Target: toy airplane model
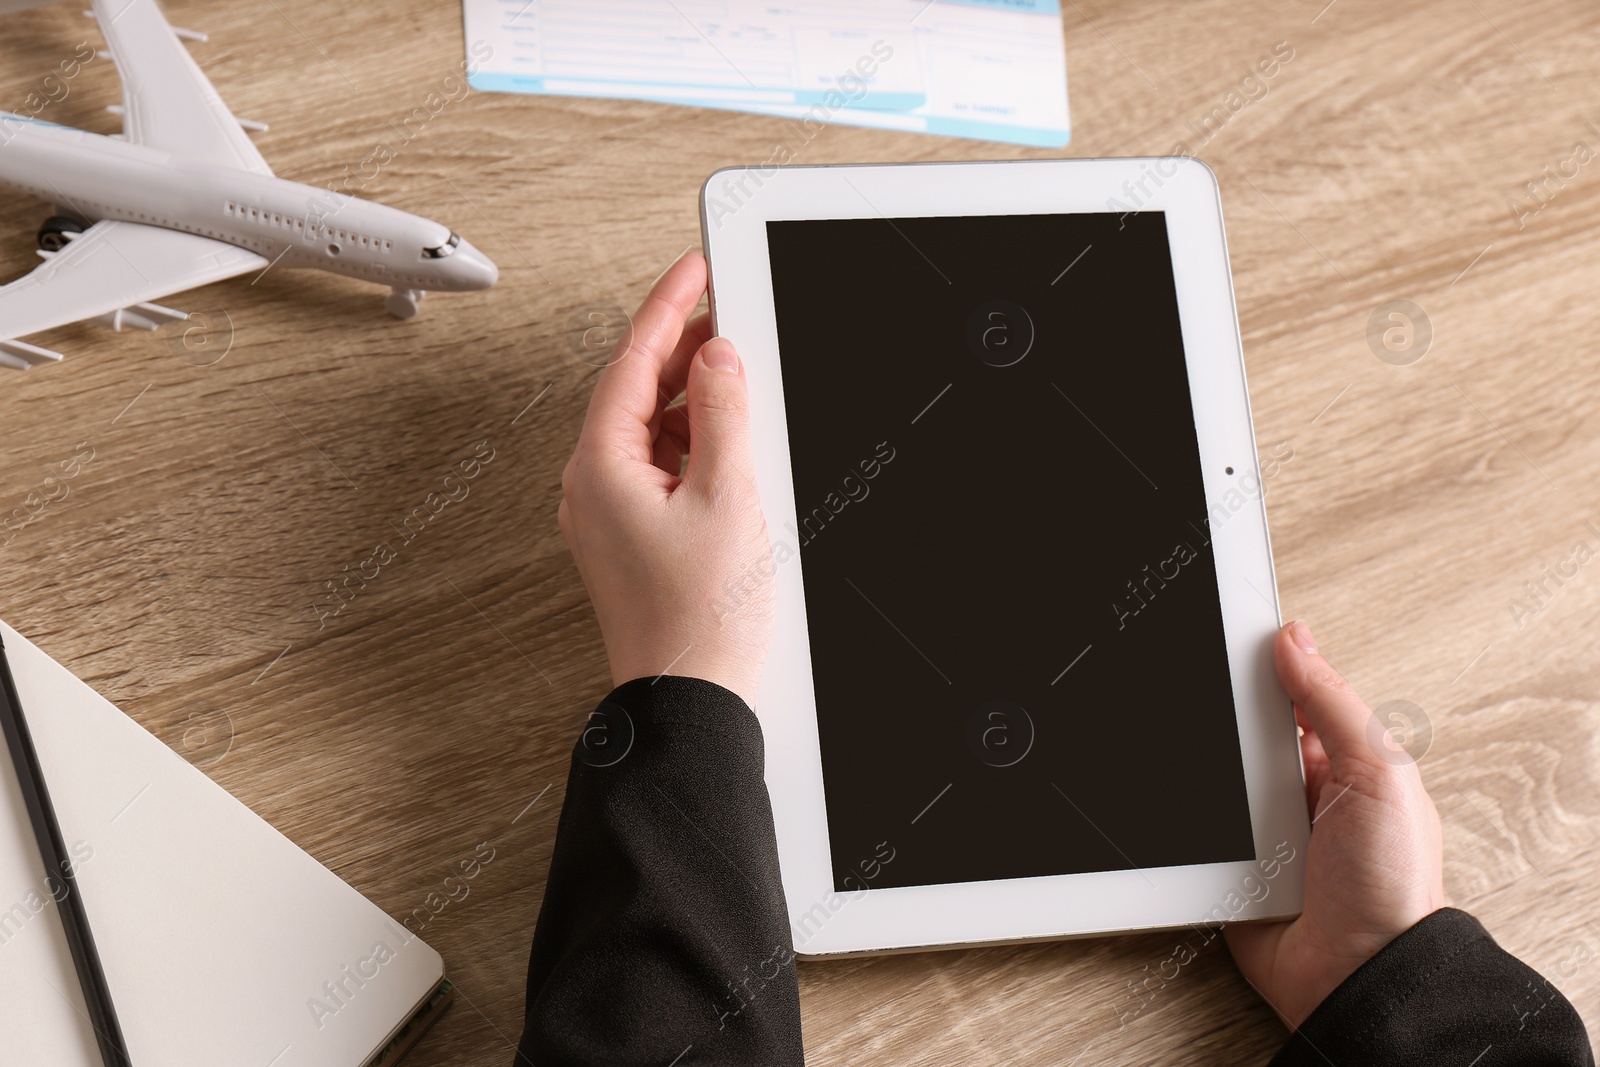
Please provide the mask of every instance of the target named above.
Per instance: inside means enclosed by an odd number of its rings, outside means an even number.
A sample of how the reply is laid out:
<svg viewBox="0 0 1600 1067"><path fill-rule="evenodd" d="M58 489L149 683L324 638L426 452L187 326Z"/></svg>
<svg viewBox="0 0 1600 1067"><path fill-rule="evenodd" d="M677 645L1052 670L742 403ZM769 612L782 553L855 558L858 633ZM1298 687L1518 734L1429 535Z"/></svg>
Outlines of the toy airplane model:
<svg viewBox="0 0 1600 1067"><path fill-rule="evenodd" d="M0 111L0 186L53 202L56 212L39 230L41 266L0 289L0 366L22 369L62 357L18 338L79 321L94 320L114 328L152 329L189 316L151 302L174 293L269 267L312 267L390 286L387 309L402 319L415 314L425 291L473 291L494 285L499 271L488 257L441 223L352 196L277 178L244 130L265 128L234 117L179 39L204 37L170 27L155 0L92 0L93 10L122 81L124 133L108 137ZM40 6L51 0L0 0L0 12Z"/></svg>

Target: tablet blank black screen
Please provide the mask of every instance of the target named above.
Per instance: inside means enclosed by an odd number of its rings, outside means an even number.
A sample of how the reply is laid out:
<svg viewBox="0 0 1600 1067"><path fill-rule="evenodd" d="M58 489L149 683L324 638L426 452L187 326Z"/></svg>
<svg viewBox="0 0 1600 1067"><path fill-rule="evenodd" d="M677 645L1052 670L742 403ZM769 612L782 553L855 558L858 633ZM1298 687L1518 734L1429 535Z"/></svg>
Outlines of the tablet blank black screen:
<svg viewBox="0 0 1600 1067"><path fill-rule="evenodd" d="M779 221L767 223L798 526L771 531L780 562L796 549L802 562L835 888L843 891L1253 859L1254 850L1164 214L1112 214Z"/></svg>

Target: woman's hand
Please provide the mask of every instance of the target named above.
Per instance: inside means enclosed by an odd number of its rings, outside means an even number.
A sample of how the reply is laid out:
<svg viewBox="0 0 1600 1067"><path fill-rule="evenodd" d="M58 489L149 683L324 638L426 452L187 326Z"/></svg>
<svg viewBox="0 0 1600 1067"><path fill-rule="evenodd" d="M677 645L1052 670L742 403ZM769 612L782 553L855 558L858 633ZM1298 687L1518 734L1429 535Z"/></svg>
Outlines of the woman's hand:
<svg viewBox="0 0 1600 1067"><path fill-rule="evenodd" d="M775 564L756 489L750 442L747 382L732 343L712 336L707 315L690 318L707 286L706 263L692 251L667 270L644 301L595 388L577 447L564 471L559 523L595 607L616 686L631 679L669 674L703 679L725 686L753 706L771 634ZM687 389L687 401L679 407L672 403Z"/></svg>
<svg viewBox="0 0 1600 1067"><path fill-rule="evenodd" d="M1439 818L1414 762L1374 722L1373 714L1317 649L1307 625L1293 621L1278 633L1274 651L1278 677L1293 700L1303 735L1301 743L1313 829L1307 859L1304 914L1290 922L1233 924L1225 930L1230 950L1242 974L1293 1030L1299 1026L1319 1003L1360 966L1401 933L1447 903L1442 886L1442 836Z"/></svg>

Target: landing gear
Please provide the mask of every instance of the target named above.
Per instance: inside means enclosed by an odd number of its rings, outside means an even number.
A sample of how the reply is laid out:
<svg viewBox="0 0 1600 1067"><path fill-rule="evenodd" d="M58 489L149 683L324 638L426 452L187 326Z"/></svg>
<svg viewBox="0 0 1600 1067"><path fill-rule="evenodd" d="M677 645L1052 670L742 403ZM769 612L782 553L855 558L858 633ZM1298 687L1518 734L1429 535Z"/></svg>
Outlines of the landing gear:
<svg viewBox="0 0 1600 1067"><path fill-rule="evenodd" d="M86 229L78 220L64 215L56 215L48 218L42 223L37 233L37 244L41 250L49 252L58 252L65 248L73 236L80 234Z"/></svg>
<svg viewBox="0 0 1600 1067"><path fill-rule="evenodd" d="M415 289L401 289L397 288L392 290L386 301L386 309L392 315L401 319L408 319L416 315L426 291Z"/></svg>

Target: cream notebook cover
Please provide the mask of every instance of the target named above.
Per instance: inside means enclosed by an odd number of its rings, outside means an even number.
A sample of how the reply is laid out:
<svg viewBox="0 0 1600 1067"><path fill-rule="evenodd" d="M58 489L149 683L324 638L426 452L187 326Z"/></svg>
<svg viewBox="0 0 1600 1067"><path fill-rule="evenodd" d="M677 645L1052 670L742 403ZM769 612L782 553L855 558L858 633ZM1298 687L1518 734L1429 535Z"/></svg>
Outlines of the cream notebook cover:
<svg viewBox="0 0 1600 1067"><path fill-rule="evenodd" d="M76 860L79 883L132 1061L138 1067L364 1067L433 994L443 975L441 956L7 625L0 623L0 633L64 837ZM0 1061L44 1067L101 1067L78 980L9 757L0 770Z"/></svg>

